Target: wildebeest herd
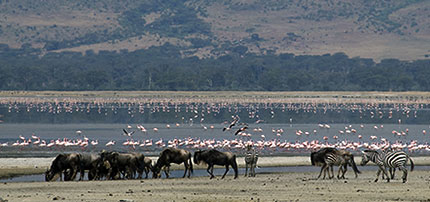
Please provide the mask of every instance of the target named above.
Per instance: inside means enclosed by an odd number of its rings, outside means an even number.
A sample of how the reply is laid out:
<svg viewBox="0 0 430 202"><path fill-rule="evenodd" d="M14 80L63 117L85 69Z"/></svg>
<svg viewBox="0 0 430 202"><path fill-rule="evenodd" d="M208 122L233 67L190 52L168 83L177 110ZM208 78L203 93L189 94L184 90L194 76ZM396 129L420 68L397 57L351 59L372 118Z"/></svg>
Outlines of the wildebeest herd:
<svg viewBox="0 0 430 202"><path fill-rule="evenodd" d="M228 173L230 165L234 171L234 178L238 178L238 168L236 155L230 152L221 152L215 149L205 150L199 150L194 152L193 161L191 152L183 149L171 148L166 148L161 153L154 165L151 159L145 156L141 153L122 153L111 151L103 151L97 154L77 153L59 154L53 161L50 167L45 174L45 181L54 181L58 179L66 181L74 180L79 172L80 174L79 180L83 180L85 171L88 171L88 180L105 180L128 179L142 178L144 171L148 179L148 173L152 171L153 178L161 178L161 171L164 171L166 178L169 178L171 163L180 164L184 164L185 170L183 176L190 178L193 171L193 164L201 164L202 162L208 165L207 170L211 179L215 177L213 173L214 165L218 165L225 166L225 171L222 178ZM360 172L357 167L352 153L346 150L341 150L334 148L324 148L311 153L311 164L317 166L321 166L321 170L317 178L318 180L324 171L323 180L327 172L330 179L334 177L333 166L339 166L337 178L344 179L348 166L352 167L356 178ZM414 168L414 164L411 158L403 151L380 151L366 150L362 152L362 158L361 165L365 165L370 161L374 162L378 167L376 182L381 172L383 173L382 178L386 177L388 183L394 177L396 168L403 171L402 181L406 183L407 177L406 163L410 161L412 172ZM246 172L245 177L250 166L250 174L247 176L255 176L255 169L258 159L258 155L254 149L249 147L245 157ZM390 176L388 176L387 169L389 169Z"/></svg>
<svg viewBox="0 0 430 202"><path fill-rule="evenodd" d="M97 154L75 153L59 154L53 161L50 167L45 174L45 181L54 181L58 179L66 181L74 180L79 172L80 174L79 180L84 180L85 171L88 171L88 180L100 180L104 179L108 180L123 179L141 179L144 171L148 179L148 174L151 170L153 178L161 178L161 171L163 171L168 179L170 172L170 163L180 164L184 163L185 171L183 177L190 177L193 170L192 153L183 149L171 148L166 148L161 153L155 164L152 164L152 160L141 153L123 153L108 151L103 151ZM236 155L230 152L221 152L214 149L209 150L196 151L194 154L194 163L199 165L202 161L209 166L207 170L210 175L212 180L213 176L213 166L218 165L225 166L226 170L222 178L228 173L230 165L235 173L235 179L238 175L238 169L236 159Z"/></svg>

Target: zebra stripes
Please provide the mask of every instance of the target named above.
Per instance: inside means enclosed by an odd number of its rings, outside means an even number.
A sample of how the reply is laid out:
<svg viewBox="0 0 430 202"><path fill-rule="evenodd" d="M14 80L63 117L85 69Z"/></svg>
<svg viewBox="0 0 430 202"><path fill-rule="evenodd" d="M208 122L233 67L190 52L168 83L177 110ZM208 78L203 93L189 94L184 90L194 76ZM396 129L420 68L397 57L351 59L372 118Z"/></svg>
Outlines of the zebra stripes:
<svg viewBox="0 0 430 202"><path fill-rule="evenodd" d="M245 163L246 167L245 172L245 177L247 176L248 172L248 165L250 168L250 172L248 176L251 177L255 177L255 170L257 163L258 159L258 155L254 149L247 151L245 158Z"/></svg>
<svg viewBox="0 0 430 202"><path fill-rule="evenodd" d="M414 168L414 164L412 160L405 152L401 151L386 151L384 152L380 151L366 150L361 153L363 153L361 165L365 165L366 164L370 161L374 162L379 168L377 172L377 177L374 182L377 182L381 171L383 172L383 176L387 176L387 182L389 182L390 178L387 173L387 168L393 169L394 171L397 167L398 168L403 171L403 177L402 175L403 182L404 184L407 180L407 175L408 173L406 167L407 161L410 160L411 166L411 170L412 172ZM392 174L392 177L394 177L394 174Z"/></svg>
<svg viewBox="0 0 430 202"><path fill-rule="evenodd" d="M333 166L339 166L338 173L337 179L344 178L342 179L346 178L344 176L347 170L346 170L348 163L349 165L350 157L346 155L342 155L335 153L328 153L325 158L325 165L323 169L324 169L324 179L327 171L328 173L329 178L333 178L334 176ZM330 176L330 175L330 170L331 168L332 176ZM340 176L340 172L342 172L342 176Z"/></svg>

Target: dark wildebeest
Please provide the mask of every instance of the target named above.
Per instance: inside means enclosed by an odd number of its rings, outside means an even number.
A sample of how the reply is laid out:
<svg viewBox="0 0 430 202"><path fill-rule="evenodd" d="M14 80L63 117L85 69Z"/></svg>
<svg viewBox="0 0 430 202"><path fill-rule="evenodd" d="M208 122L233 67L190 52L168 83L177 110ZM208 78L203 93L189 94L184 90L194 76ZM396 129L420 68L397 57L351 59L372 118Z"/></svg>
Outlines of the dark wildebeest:
<svg viewBox="0 0 430 202"><path fill-rule="evenodd" d="M324 170L324 175L323 179L324 178L327 170L329 173L329 177L330 179L330 174L329 167L333 170L332 167L334 164L333 162L329 163L328 162L333 159L329 159L326 157L330 156L331 157L339 155L341 155L337 157L342 157L342 158L338 158L338 160L343 158L343 160L345 161L340 161L337 163L343 164L339 166L343 166L342 172L343 172L342 176L344 179L344 174L345 174L347 170L347 166L350 165L353 169L355 173L355 177L358 177L357 173L360 173L356 165L352 154L349 152L345 150L338 150L334 148L324 148L312 153L311 154L311 164L317 166L321 166L321 170L317 178L318 180ZM332 154L337 154L335 155L330 155Z"/></svg>
<svg viewBox="0 0 430 202"><path fill-rule="evenodd" d="M229 166L231 165L234 170L235 174L234 180L238 177L238 169L236 159L236 155L235 155L230 152L221 152L217 150L213 149L209 150L197 151L194 154L194 163L199 165L202 161L208 165L207 172L211 175L210 179L214 178L213 171L214 165L225 165L226 169L225 173L223 174L222 179L223 179L229 170Z"/></svg>
<svg viewBox="0 0 430 202"><path fill-rule="evenodd" d="M80 161L81 155L76 153L72 153L70 154L60 154L55 158L50 167L45 173L45 180L48 181L55 181L58 177L59 176L60 177L60 181L62 181L62 173L64 173L64 179L65 181L74 180L75 178L80 165Z"/></svg>
<svg viewBox="0 0 430 202"><path fill-rule="evenodd" d="M136 159L131 163L135 163L136 171L138 175L137 178L140 179L142 178L143 172L144 170L146 174L146 179L148 176L149 170L153 169L152 168L152 160L144 156L144 154L140 153L130 153L135 156Z"/></svg>
<svg viewBox="0 0 430 202"><path fill-rule="evenodd" d="M111 165L110 165L109 161L105 160L105 161L102 160L101 164L98 165L97 170L97 176L91 176L91 178L93 178L97 180L100 180L104 178L107 180L109 180L108 175L111 173L112 169ZM92 175L91 171L89 174L89 179L91 174Z"/></svg>
<svg viewBox="0 0 430 202"><path fill-rule="evenodd" d="M165 148L160 154L160 156L157 161L153 168L153 178L156 178L161 177L161 172L160 172L163 167L165 167L164 170L167 179L169 176L169 170L168 172L171 163L180 164L184 163L185 169L185 173L184 171L183 179L186 175L186 174L188 170L188 178L190 178L190 176L193 171L193 167L191 158L191 154L190 152L183 149L171 148Z"/></svg>
<svg viewBox="0 0 430 202"><path fill-rule="evenodd" d="M80 165L80 176L79 180L83 180L85 172L85 170L88 170L88 179L90 180L94 180L99 178L98 175L98 169L103 162L101 157L100 154L87 154L83 153L85 154L81 154Z"/></svg>
<svg viewBox="0 0 430 202"><path fill-rule="evenodd" d="M123 177L127 179L133 179L135 175L136 170L137 160L136 156L132 154L126 154L115 152L109 152L105 151L101 153L101 154L102 161L108 161L110 165L110 168L108 172L107 179L112 179L117 178L118 174L121 179L120 175L123 174Z"/></svg>
<svg viewBox="0 0 430 202"><path fill-rule="evenodd" d="M143 169L139 167L137 168L138 176L137 178L141 179L143 174L143 170L145 172L146 176L145 178L148 178L148 173L153 170L152 164L152 160L150 158L146 157L144 157L143 164Z"/></svg>

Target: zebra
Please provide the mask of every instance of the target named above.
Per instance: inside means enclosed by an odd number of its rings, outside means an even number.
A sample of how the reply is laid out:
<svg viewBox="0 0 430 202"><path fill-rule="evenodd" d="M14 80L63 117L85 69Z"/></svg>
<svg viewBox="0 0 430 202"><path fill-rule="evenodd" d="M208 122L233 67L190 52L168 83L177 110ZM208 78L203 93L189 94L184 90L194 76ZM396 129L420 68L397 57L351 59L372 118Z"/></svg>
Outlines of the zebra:
<svg viewBox="0 0 430 202"><path fill-rule="evenodd" d="M248 150L245 157L245 163L246 167L245 172L245 177L247 176L248 172L248 165L250 168L250 172L248 176L249 177L255 177L255 169L257 164L258 158L258 153L256 153L256 151L250 147L248 147Z"/></svg>
<svg viewBox="0 0 430 202"><path fill-rule="evenodd" d="M360 172L356 166L353 156L350 152L341 150L340 151L333 153L329 153L324 157L325 165L323 166L324 174L324 178L323 176L324 179L327 171L330 179L334 177L333 165L339 166L338 174L337 178L340 179L345 179L345 174L347 170L347 166L350 165L353 169L355 173L355 177L357 178L357 173L361 173ZM330 170L331 168L332 176L330 176L330 175ZM340 176L341 171L342 172L342 176Z"/></svg>
<svg viewBox="0 0 430 202"><path fill-rule="evenodd" d="M370 161L374 162L379 168L377 172L377 176L374 182L377 182L381 171L383 172L383 176L385 175L387 179L387 182L389 182L390 178L387 173L387 168L394 169L398 168L404 172L402 178L404 184L407 180L407 175L408 173L406 167L407 161L409 160L411 164L411 172L414 168L414 164L412 160L405 152L401 151L389 151L383 152L371 150L366 150L362 152L362 159L361 166L366 165ZM391 177L395 177L393 173Z"/></svg>
<svg viewBox="0 0 430 202"><path fill-rule="evenodd" d="M358 177L357 173L360 173L355 163L353 155L348 151L344 150L340 150L333 148L324 148L314 152L312 152L310 158L312 166L313 165L317 166L321 166L321 170L317 178L318 179L320 178L324 170L324 175L323 179L325 179L326 174L327 170L329 173L329 167L333 170L332 168L334 164L339 165L339 163L343 165L342 172L343 172L342 176L344 179L344 174L346 173L348 165L352 167L354 171L356 179ZM336 158L335 156L340 156L339 157L339 162L335 163L337 161L331 161ZM341 158L345 159L344 163L341 163L340 157ZM330 155L336 155L329 158L326 157ZM330 178L330 173L329 176Z"/></svg>

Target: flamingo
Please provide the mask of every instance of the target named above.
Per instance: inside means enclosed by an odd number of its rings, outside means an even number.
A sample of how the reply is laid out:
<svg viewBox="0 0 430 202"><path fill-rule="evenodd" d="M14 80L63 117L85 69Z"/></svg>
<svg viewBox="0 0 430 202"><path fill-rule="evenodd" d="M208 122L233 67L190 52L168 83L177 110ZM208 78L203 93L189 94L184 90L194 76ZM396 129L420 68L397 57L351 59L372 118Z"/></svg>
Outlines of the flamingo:
<svg viewBox="0 0 430 202"><path fill-rule="evenodd" d="M95 146L98 145L98 140L93 141L95 140L91 141L91 145Z"/></svg>
<svg viewBox="0 0 430 202"><path fill-rule="evenodd" d="M115 145L115 141L112 140L110 141L107 143L106 142L106 146L110 147L111 146Z"/></svg>
<svg viewBox="0 0 430 202"><path fill-rule="evenodd" d="M127 130L123 129L124 135L130 137L135 133L135 131L129 132Z"/></svg>

